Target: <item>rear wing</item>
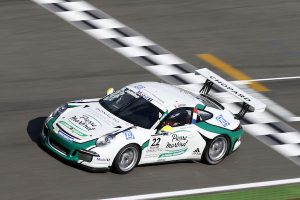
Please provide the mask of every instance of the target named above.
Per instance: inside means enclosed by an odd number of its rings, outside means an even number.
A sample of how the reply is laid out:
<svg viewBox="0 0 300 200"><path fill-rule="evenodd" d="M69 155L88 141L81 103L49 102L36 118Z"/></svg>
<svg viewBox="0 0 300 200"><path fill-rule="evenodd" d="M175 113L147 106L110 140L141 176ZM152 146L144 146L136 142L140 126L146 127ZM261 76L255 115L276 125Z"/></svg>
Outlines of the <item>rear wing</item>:
<svg viewBox="0 0 300 200"><path fill-rule="evenodd" d="M228 92L239 99L243 102L243 105L241 110L237 115L238 118L243 118L246 113L246 112L263 111L265 110L266 106L266 105L261 102L245 92L238 88L234 85L219 76L208 69L207 68L203 68L195 71L195 75L201 75L206 78L206 81L204 85L200 91L200 93L204 94L208 94L213 85L215 84L225 91Z"/></svg>

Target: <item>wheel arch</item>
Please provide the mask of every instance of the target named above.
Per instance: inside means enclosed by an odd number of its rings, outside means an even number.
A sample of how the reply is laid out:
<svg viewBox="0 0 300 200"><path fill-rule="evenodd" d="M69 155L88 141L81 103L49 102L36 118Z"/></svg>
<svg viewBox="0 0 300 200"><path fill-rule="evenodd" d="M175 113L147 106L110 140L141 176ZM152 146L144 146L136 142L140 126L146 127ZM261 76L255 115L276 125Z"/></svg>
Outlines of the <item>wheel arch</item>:
<svg viewBox="0 0 300 200"><path fill-rule="evenodd" d="M117 154L114 157L112 163L111 169L112 171L117 173L124 174L129 172L133 170L133 168L139 164L141 158L141 154L142 152L141 147L138 143L132 142L133 143L128 143L126 144L118 150ZM136 146L138 151L138 156L135 166L131 169L129 171L125 172L120 171L120 170L119 166L117 170L115 163L119 153L125 148L129 146Z"/></svg>
<svg viewBox="0 0 300 200"><path fill-rule="evenodd" d="M129 145L133 145L137 146L139 151L139 155L137 164L139 164L141 158L142 152L142 148L140 144L134 142L132 143L127 144Z"/></svg>
<svg viewBox="0 0 300 200"><path fill-rule="evenodd" d="M231 137L227 134L225 133L217 134L213 137L207 137L206 135L199 132L199 133L206 142L206 146L209 142L210 141L211 141L215 139L215 138L220 136L221 135L225 137L228 141L228 145L229 145L227 152L227 156L231 151L233 147L232 142L232 141Z"/></svg>
<svg viewBox="0 0 300 200"><path fill-rule="evenodd" d="M230 154L231 150L231 145L232 147L231 140L231 139L229 135L225 133L221 133L212 138L208 138L204 136L200 133L200 134L206 142L206 145L204 149L203 153L201 157L201 161L208 164L212 164L214 165L219 163L223 160ZM222 159L214 163L208 156L208 149L209 149L212 142L218 137L222 137L226 139L227 141L227 145L228 145L225 153Z"/></svg>
<svg viewBox="0 0 300 200"><path fill-rule="evenodd" d="M232 143L232 139L231 138L228 134L224 133L225 134L219 134L222 135L228 140L228 148L226 154L227 155L229 155L233 147Z"/></svg>

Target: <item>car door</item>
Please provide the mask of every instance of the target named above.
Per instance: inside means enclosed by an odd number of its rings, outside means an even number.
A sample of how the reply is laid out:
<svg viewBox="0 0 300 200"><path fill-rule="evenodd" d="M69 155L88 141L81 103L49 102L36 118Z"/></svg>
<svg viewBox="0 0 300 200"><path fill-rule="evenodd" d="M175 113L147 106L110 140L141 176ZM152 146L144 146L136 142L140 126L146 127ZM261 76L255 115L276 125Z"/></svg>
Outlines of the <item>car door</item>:
<svg viewBox="0 0 300 200"><path fill-rule="evenodd" d="M175 109L166 116L156 128L156 134L152 135L151 136L149 145L146 151L146 156L153 162L171 161L174 160L187 159L195 157L193 153L197 148L198 144L197 141L202 138L197 131L194 124L191 124L192 118L192 108L183 107ZM165 126L170 126L172 127L170 131L163 131Z"/></svg>
<svg viewBox="0 0 300 200"><path fill-rule="evenodd" d="M162 132L156 131L158 130L153 130L153 131L150 136L150 138L147 143L147 147L143 150L143 152L140 163L144 164L147 163L152 163L159 162L160 160L159 156L164 152L164 148L166 145L167 139L167 134Z"/></svg>

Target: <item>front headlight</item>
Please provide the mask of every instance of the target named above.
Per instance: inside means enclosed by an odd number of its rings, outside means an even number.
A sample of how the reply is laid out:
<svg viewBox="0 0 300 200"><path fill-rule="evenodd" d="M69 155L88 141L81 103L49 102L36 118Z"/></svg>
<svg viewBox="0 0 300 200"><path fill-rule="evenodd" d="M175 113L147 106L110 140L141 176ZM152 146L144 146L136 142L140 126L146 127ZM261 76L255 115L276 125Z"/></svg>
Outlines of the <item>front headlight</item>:
<svg viewBox="0 0 300 200"><path fill-rule="evenodd" d="M57 117L61 115L68 107L68 104L64 104L58 107L58 108L54 110L51 116L53 117Z"/></svg>
<svg viewBox="0 0 300 200"><path fill-rule="evenodd" d="M105 135L101 137L96 141L96 145L97 147L106 145L110 143L111 143L111 142L115 136L116 135L110 134L106 134L108 135Z"/></svg>

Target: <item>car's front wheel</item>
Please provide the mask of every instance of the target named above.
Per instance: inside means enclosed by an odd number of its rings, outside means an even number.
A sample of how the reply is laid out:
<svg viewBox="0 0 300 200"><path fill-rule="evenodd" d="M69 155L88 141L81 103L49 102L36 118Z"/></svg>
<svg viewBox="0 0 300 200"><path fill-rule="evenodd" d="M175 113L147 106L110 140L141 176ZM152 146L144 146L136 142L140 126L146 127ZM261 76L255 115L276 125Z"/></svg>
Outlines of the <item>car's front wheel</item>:
<svg viewBox="0 0 300 200"><path fill-rule="evenodd" d="M140 151L137 145L133 144L129 144L122 148L118 153L113 163L113 169L116 173L123 174L130 172L133 168L137 165L140 158Z"/></svg>
<svg viewBox="0 0 300 200"><path fill-rule="evenodd" d="M217 137L208 142L208 143L205 149L203 157L204 161L210 164L214 165L220 163L226 157L229 147L229 141L226 136L221 135Z"/></svg>

